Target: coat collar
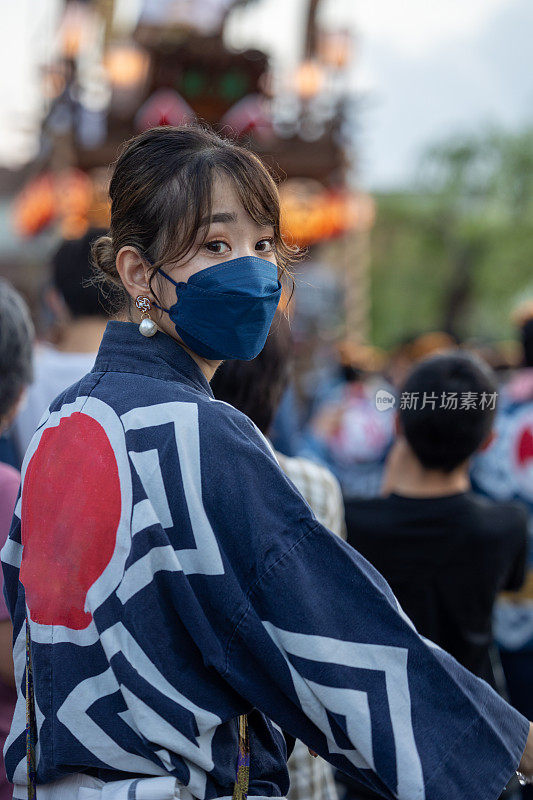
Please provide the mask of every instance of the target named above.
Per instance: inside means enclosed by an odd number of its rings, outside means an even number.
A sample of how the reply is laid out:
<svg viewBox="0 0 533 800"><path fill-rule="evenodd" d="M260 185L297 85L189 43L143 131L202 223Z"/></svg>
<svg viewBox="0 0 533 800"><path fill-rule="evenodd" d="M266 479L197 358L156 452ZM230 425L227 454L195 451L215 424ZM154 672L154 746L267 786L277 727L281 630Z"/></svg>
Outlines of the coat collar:
<svg viewBox="0 0 533 800"><path fill-rule="evenodd" d="M92 372L126 372L140 374L156 378L190 384L205 394L213 396L209 383L199 367L178 342L160 330L151 338L144 337L140 332L137 323L111 321L107 324Z"/></svg>

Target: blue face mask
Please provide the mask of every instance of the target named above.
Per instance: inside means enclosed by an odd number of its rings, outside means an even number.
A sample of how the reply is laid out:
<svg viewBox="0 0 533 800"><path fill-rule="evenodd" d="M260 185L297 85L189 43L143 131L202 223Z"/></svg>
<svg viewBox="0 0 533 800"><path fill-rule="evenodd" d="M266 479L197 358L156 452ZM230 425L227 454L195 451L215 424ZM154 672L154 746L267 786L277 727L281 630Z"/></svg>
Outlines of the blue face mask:
<svg viewBox="0 0 533 800"><path fill-rule="evenodd" d="M260 257L245 256L220 263L202 270L189 278L187 282L177 282L161 270L161 274L176 286L177 301L167 311L179 336L196 354L211 360L223 360L228 359L251 360L259 354L263 348L280 299L282 287L278 279L277 265Z"/></svg>

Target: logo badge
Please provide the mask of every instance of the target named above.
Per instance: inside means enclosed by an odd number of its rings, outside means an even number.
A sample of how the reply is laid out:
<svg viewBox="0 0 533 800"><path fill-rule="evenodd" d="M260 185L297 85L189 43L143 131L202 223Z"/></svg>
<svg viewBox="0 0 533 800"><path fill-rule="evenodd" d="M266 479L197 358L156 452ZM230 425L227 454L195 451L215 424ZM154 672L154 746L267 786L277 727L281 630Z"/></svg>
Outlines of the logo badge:
<svg viewBox="0 0 533 800"><path fill-rule="evenodd" d="M391 409L393 409L396 403L396 399L394 395L386 390L381 389L377 392L375 397L375 401L376 407L378 411L385 411Z"/></svg>

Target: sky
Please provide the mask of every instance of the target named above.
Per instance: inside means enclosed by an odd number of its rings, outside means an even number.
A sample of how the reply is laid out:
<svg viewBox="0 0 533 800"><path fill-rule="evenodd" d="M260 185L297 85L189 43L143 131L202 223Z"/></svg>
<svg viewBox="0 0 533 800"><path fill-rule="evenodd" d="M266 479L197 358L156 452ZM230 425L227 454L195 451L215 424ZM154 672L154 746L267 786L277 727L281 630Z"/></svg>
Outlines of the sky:
<svg viewBox="0 0 533 800"><path fill-rule="evenodd" d="M349 90L360 99L356 138L359 182L367 189L393 189L408 184L416 173L417 158L426 145L455 134L480 130L491 123L515 129L533 122L533 79L531 38L533 31L533 2L529 0L440 0L439 4L423 0L322 0L320 18L323 25L350 27L356 38L355 57L347 82ZM25 161L32 146L29 132L40 110L37 88L37 63L50 57L55 19L61 3L57 0L0 0L0 163ZM289 72L301 57L305 0L257 0L233 13L226 36L234 45L259 47L272 54L276 70Z"/></svg>
<svg viewBox="0 0 533 800"><path fill-rule="evenodd" d="M54 29L60 4L59 0L0 0L0 166L15 166L25 163L35 150L34 130L40 114L39 79L38 64L47 62L51 60Z"/></svg>
<svg viewBox="0 0 533 800"><path fill-rule="evenodd" d="M412 181L420 154L429 144L457 134L475 132L493 124L515 129L533 123L533 74L532 63L533 3L529 0L442 0L438 3L421 0L322 0L321 19L325 25L345 25L356 35L356 53L349 81L350 90L361 97L357 138L359 178L362 185L371 189L395 189ZM301 30L305 0L260 0L234 15L230 33L238 44L254 43L275 54L276 62L288 70L301 55Z"/></svg>

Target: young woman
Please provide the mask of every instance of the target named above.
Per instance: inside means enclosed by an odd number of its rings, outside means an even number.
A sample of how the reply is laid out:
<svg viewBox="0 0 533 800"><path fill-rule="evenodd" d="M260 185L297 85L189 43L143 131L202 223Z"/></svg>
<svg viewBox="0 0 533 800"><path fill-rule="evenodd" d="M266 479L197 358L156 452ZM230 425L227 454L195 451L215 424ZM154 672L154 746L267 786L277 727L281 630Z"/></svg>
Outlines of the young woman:
<svg viewBox="0 0 533 800"><path fill-rule="evenodd" d="M207 799L232 796L283 797L288 790L284 729L363 785L400 800L496 799L522 758L522 770L533 772L526 720L441 650L419 637L380 575L354 551L322 527L277 464L268 445L247 417L213 398L208 382L224 358L251 359L261 350L280 297L280 277L292 255L280 236L278 196L273 182L256 156L204 129L168 127L149 131L129 142L116 165L110 188L112 215L110 233L95 244L95 263L123 299L120 317L108 325L93 371L53 401L30 445L23 468L23 490L3 557L8 600L14 623L14 653L18 701L6 750L6 765L17 799L32 795L36 781L38 798Z"/></svg>

